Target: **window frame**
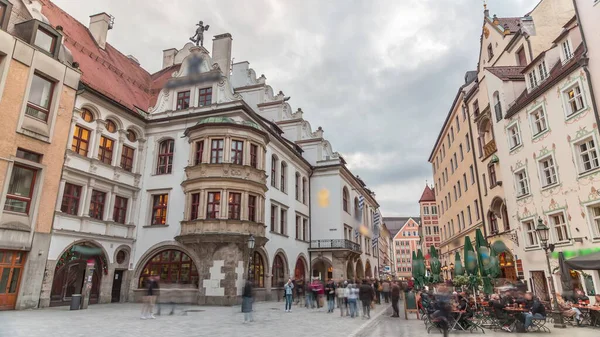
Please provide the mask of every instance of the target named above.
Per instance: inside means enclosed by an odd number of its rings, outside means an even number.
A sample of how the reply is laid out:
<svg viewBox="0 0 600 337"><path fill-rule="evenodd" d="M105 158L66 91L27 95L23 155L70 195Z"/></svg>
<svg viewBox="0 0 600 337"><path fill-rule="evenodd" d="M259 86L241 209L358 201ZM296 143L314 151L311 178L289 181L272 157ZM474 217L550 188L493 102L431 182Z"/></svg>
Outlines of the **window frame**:
<svg viewBox="0 0 600 337"><path fill-rule="evenodd" d="M100 190L92 189L90 201L90 205L88 215L91 219L104 220L104 215L106 206L107 198L107 192L102 191Z"/></svg>
<svg viewBox="0 0 600 337"><path fill-rule="evenodd" d="M202 163L203 162L203 158L204 146L205 140L203 139L199 141L196 141L195 143L194 162L195 165L198 165Z"/></svg>
<svg viewBox="0 0 600 337"><path fill-rule="evenodd" d="M523 142L520 127L520 123L517 122L519 121L514 121L514 122L510 124L506 127L506 131L508 135L508 139L509 151L511 152L523 146ZM518 143L517 143L513 145L514 137L516 135L518 139ZM513 135L511 129L515 128L517 132Z"/></svg>
<svg viewBox="0 0 600 337"><path fill-rule="evenodd" d="M250 194L248 196L248 206L247 204L248 210L248 221L255 222L257 222L257 215L256 211L257 207L257 202L258 198L256 195Z"/></svg>
<svg viewBox="0 0 600 337"><path fill-rule="evenodd" d="M348 206L349 198L349 192L347 187L345 185L343 188L342 198L343 204L343 210L347 213L349 214L349 204Z"/></svg>
<svg viewBox="0 0 600 337"><path fill-rule="evenodd" d="M212 85L211 87L201 88L198 89L198 100L197 98L198 107L208 106L212 104Z"/></svg>
<svg viewBox="0 0 600 337"><path fill-rule="evenodd" d="M207 194L207 198L206 203L207 207L206 212L206 220L215 220L220 219L221 203L222 199L221 198L221 191L209 191ZM213 197L211 201L211 196Z"/></svg>
<svg viewBox="0 0 600 337"><path fill-rule="evenodd" d="M271 183L271 187L273 187L277 189L277 169L279 164L279 160L277 156L274 153L271 157L271 173L270 177Z"/></svg>
<svg viewBox="0 0 600 337"><path fill-rule="evenodd" d="M545 105L543 102L535 106L534 106L528 114L528 117L532 134L533 139L534 139L544 134L549 131L549 125ZM545 128L543 129L539 128L539 131L537 125L539 121L543 121ZM541 113L541 117L537 120L533 115L539 112Z"/></svg>
<svg viewBox="0 0 600 337"><path fill-rule="evenodd" d="M161 283L168 284L190 284L198 287L199 281L200 281L199 274L194 261L191 256L179 249L164 249L151 256L146 262L138 279L138 288L144 288L145 286L144 281L151 276L156 276L161 277L161 271L167 271L165 279L161 278ZM187 270L189 272L187 282L182 280L183 272ZM165 257L165 253L167 253L166 259L162 259ZM178 256L177 260L173 257ZM153 274L157 271L157 275ZM178 266L175 268L172 266Z"/></svg>
<svg viewBox="0 0 600 337"><path fill-rule="evenodd" d="M122 147L120 166L120 167L129 172L133 171L134 160L135 156L135 148L132 147L125 144L123 144Z"/></svg>
<svg viewBox="0 0 600 337"><path fill-rule="evenodd" d="M600 150L598 147L598 141L596 136L594 134L584 137L572 142L572 149L577 156L577 162L576 166L578 170L578 175L581 176L597 171L600 167ZM586 170L584 161L582 159L581 145L584 143L588 144L591 140L594 145L594 150L592 153L589 149L585 151L591 156L589 161L592 165L594 161L599 164L594 167L592 166L590 169ZM595 158L593 158L591 154L595 153Z"/></svg>
<svg viewBox="0 0 600 337"><path fill-rule="evenodd" d="M181 110L188 109L190 105L191 91L189 90L185 90L187 91L178 91L176 94L176 110ZM187 106L183 106L186 105L187 103Z"/></svg>
<svg viewBox="0 0 600 337"><path fill-rule="evenodd" d="M519 169L514 171L513 173L515 184L515 189L517 192L517 199L524 197L525 197L531 194L531 188L529 180L529 175L528 175L526 167L523 167ZM526 191L524 192L520 185L521 181L525 183L523 187L525 187ZM517 176L522 173L523 173L523 177L519 177Z"/></svg>
<svg viewBox="0 0 600 337"><path fill-rule="evenodd" d="M231 220L241 220L242 206L242 193L240 192L230 192L232 191L228 192L228 219ZM237 213L236 211L237 208Z"/></svg>
<svg viewBox="0 0 600 337"><path fill-rule="evenodd" d="M242 140L235 139L231 139L230 146L231 153L230 154L230 162L235 165L243 165L244 163L244 141Z"/></svg>
<svg viewBox="0 0 600 337"><path fill-rule="evenodd" d="M568 244L571 242L571 235L569 227L568 219L563 209L559 211L547 214L548 223L551 225L550 230L551 236L555 245ZM562 234L566 236L566 239L560 240L557 225L555 221L555 217L561 217L563 222L558 225L562 228L561 232L563 232Z"/></svg>
<svg viewBox="0 0 600 337"><path fill-rule="evenodd" d="M62 213L73 215L78 215L80 202L81 202L81 196L82 186L66 182L63 191L63 196L61 202L61 207L60 209ZM77 196L75 193L71 193L75 190L79 191ZM73 207L73 212L68 211Z"/></svg>
<svg viewBox="0 0 600 337"><path fill-rule="evenodd" d="M103 163L108 165L112 165L114 150L115 141L111 138L103 135L101 135L100 140L98 146L98 155L97 159ZM110 146L106 145L110 143Z"/></svg>
<svg viewBox="0 0 600 337"><path fill-rule="evenodd" d="M195 193L191 193L190 198L191 196L190 203L190 219L191 221L199 219L200 211L199 206L200 208L200 194L201 193L197 192Z"/></svg>
<svg viewBox="0 0 600 337"><path fill-rule="evenodd" d="M210 150L211 148L210 163L213 164L222 164L223 162L224 157L225 139L223 138L213 138L215 139L210 139L211 144Z"/></svg>
<svg viewBox="0 0 600 337"><path fill-rule="evenodd" d="M586 111L588 107L585 93L583 89L584 87L581 80L582 79L578 79L568 84L565 88L561 90L561 97L564 107L566 121L580 114L584 111ZM571 100L577 103L580 98L581 107L576 111L572 111L571 106ZM580 92L571 99L568 92L572 89L574 90L577 86Z"/></svg>
<svg viewBox="0 0 600 337"><path fill-rule="evenodd" d="M117 223L125 224L127 219L128 206L129 202L128 198L117 195L116 194L113 209L113 215L112 220ZM124 204L118 202L120 201L124 201Z"/></svg>
<svg viewBox="0 0 600 337"><path fill-rule="evenodd" d="M525 249L535 249L540 247L539 239L536 232L535 219L533 218L521 219L521 225L523 229L523 233L525 244ZM526 226L530 223L531 227ZM533 245L530 241L534 241Z"/></svg>
<svg viewBox="0 0 600 337"><path fill-rule="evenodd" d="M152 194L151 202L152 200L151 209L151 221L150 226L167 226L168 213L169 193L156 193L158 194ZM159 219L164 219L164 223L158 223L162 221L155 221Z"/></svg>
<svg viewBox="0 0 600 337"><path fill-rule="evenodd" d="M559 184L558 167L557 169L556 161L554 155L551 153L538 159L537 162L538 169L540 180L540 184L543 189L551 187ZM545 173L546 170L554 170L554 181L550 183L547 182L547 177ZM553 166L547 168L543 167L543 162L547 161L551 159Z"/></svg>
<svg viewBox="0 0 600 337"><path fill-rule="evenodd" d="M4 12L3 12L1 17L0 18L0 28L5 31L6 31L8 27L9 21L12 11L12 3L7 0L0 0L0 4L4 6Z"/></svg>
<svg viewBox="0 0 600 337"><path fill-rule="evenodd" d="M31 205L34 200L34 196L36 195L35 184L37 180L37 176L39 172L39 169L34 167L22 164L15 162L12 167L10 176L7 180L8 185L4 203L3 210L6 211L23 214L30 215ZM19 168L33 172L32 179L30 184L28 196L17 195L15 194L10 194L10 187L15 169L15 168ZM7 201L10 200L17 200L26 203L25 208L25 212L22 212L14 210L7 210L6 208L8 204Z"/></svg>
<svg viewBox="0 0 600 337"><path fill-rule="evenodd" d="M71 147L71 151L83 156L88 157L89 151L90 142L90 138L92 131L76 123L74 130L72 138ZM81 154L81 144L86 143L85 154ZM87 139L83 139L83 130L87 131Z"/></svg>
<svg viewBox="0 0 600 337"><path fill-rule="evenodd" d="M498 185L498 182L494 163L490 163L488 166L488 176L490 185L490 189L491 189Z"/></svg>
<svg viewBox="0 0 600 337"><path fill-rule="evenodd" d="M287 235L287 209L282 207L279 207L279 218L280 234L285 235Z"/></svg>
<svg viewBox="0 0 600 337"><path fill-rule="evenodd" d="M163 175L172 173L172 168L174 160L174 152L175 144L174 139L170 138L161 140L158 144L157 159L156 171L156 175ZM168 144L165 147L167 152L163 152L163 144ZM164 162L160 162L164 160Z"/></svg>
<svg viewBox="0 0 600 337"><path fill-rule="evenodd" d="M288 167L287 163L283 160L281 160L280 175L280 191L284 193L287 193L287 169Z"/></svg>
<svg viewBox="0 0 600 337"><path fill-rule="evenodd" d="M26 107L25 111L25 115L31 118L47 123L52 108L53 98L56 87L56 81L34 70L33 77L37 77L51 84L49 92L49 98L47 107L40 106L34 103L30 102L31 92L32 87L33 83L33 78L29 85L29 90L28 94ZM35 110L38 114L40 113L44 114L44 118L41 118L35 115L28 113L29 108Z"/></svg>
<svg viewBox="0 0 600 337"><path fill-rule="evenodd" d="M257 169L258 167L258 145L256 144L251 143L250 146L250 166Z"/></svg>
<svg viewBox="0 0 600 337"><path fill-rule="evenodd" d="M600 241L600 202L596 201L592 201L583 205L585 207L588 217L587 216L588 222L588 226L590 226L590 232L592 235L592 242L596 242ZM599 209L598 215L595 215L593 210L595 208Z"/></svg>

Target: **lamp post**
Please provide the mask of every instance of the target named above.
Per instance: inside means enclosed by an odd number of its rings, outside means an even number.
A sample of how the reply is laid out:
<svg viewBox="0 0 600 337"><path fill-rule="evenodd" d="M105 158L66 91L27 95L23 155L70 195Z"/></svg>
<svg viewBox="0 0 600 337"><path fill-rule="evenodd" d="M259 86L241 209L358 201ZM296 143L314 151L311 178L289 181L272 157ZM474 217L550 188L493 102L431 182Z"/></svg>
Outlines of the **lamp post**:
<svg viewBox="0 0 600 337"><path fill-rule="evenodd" d="M562 315L558 307L557 297L552 276L552 272L549 257L549 253L554 250L554 244L548 244L549 238L549 233L550 229L546 226L541 218L538 218L538 223L536 228L536 232L540 242L545 254L549 276L549 283L551 294L552 292L553 304L554 326L556 328L566 328Z"/></svg>
<svg viewBox="0 0 600 337"><path fill-rule="evenodd" d="M448 267L447 262L444 262L444 266L441 269L445 272L446 280L448 280L449 279L448 274Z"/></svg>
<svg viewBox="0 0 600 337"><path fill-rule="evenodd" d="M253 253L254 253L255 243L255 239L253 235L250 235L247 242L249 254L248 267L248 280L253 281L253 277L254 275L252 271Z"/></svg>
<svg viewBox="0 0 600 337"><path fill-rule="evenodd" d="M454 270L454 265L452 262L449 267L450 273L453 274Z"/></svg>

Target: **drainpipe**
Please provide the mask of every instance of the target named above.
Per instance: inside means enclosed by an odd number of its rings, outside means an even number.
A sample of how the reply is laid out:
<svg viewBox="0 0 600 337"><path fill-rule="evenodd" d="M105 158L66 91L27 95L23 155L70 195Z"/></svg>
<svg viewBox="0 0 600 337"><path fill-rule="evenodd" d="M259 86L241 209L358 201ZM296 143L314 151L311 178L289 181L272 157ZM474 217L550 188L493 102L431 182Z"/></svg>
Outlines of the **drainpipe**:
<svg viewBox="0 0 600 337"><path fill-rule="evenodd" d="M311 178L315 170L311 170L308 180L307 184L308 188L309 214L308 213L309 219L309 252L308 250L309 256L309 277L307 281L306 279L307 283L311 279L313 274L312 251L311 252L310 247L312 240L312 208L311 187Z"/></svg>
<svg viewBox="0 0 600 337"><path fill-rule="evenodd" d="M485 214L483 211L483 202L480 184L479 181L479 176L476 153L476 148L474 144L474 140L470 118L469 107L464 99L465 107L469 116L469 121L468 125L470 134L471 135L470 140L472 152L472 156L474 161L474 169L476 177L475 182L476 180L479 202L480 214L482 222L483 232L484 237L487 239L487 231L485 221Z"/></svg>
<svg viewBox="0 0 600 337"><path fill-rule="evenodd" d="M579 10L577 6L577 1L573 0L574 7L576 15L578 25L581 35L584 49L583 54L583 58L580 63L588 79L588 85L590 93L590 98L592 102L592 106L594 111L594 115L596 120L596 124L600 126L600 117L598 109L592 82L591 78L591 74L588 67L589 59L587 56L588 50L587 43L585 35L580 19Z"/></svg>

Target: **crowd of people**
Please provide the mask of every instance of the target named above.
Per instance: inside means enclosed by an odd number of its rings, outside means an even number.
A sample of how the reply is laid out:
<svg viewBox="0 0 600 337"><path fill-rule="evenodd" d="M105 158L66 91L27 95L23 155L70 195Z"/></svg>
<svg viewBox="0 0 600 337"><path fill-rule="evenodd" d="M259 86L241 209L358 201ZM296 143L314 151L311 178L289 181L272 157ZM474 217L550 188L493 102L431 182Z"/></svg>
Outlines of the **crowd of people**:
<svg viewBox="0 0 600 337"><path fill-rule="evenodd" d="M324 282L318 278L313 278L309 281L289 279L283 286L283 295L285 302L285 312L291 313L293 305L312 310L327 310L327 313L333 313L338 309L341 317L371 319L370 313L376 304L387 303L391 302L394 312L392 317L399 317L398 303L402 285L399 281L381 280L373 278L367 278L362 280L350 279L337 281L330 279ZM243 292L243 301L242 310L245 314L244 322L252 322L252 283L247 282Z"/></svg>

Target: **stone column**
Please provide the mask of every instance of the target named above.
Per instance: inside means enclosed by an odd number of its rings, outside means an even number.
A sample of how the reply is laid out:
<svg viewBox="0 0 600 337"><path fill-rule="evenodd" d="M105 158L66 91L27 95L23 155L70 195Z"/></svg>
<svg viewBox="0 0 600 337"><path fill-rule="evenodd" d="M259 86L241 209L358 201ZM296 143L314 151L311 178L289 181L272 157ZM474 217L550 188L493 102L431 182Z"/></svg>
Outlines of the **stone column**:
<svg viewBox="0 0 600 337"><path fill-rule="evenodd" d="M90 138L90 143L89 145L92 151L91 152L91 158L98 158L100 139L102 135L102 133L105 129L106 122L102 120L98 119L95 134L91 135Z"/></svg>
<svg viewBox="0 0 600 337"><path fill-rule="evenodd" d="M63 179L61 179L59 187L58 195L56 203L55 211L59 212L60 210L61 212L62 200L64 195L64 191L66 183L67 182Z"/></svg>
<svg viewBox="0 0 600 337"><path fill-rule="evenodd" d="M137 140L138 144L137 150L134 154L134 160L132 170L133 173L141 174L139 167L144 167L145 153L145 146L147 142L147 140L141 138ZM151 167L150 170L152 170Z"/></svg>
<svg viewBox="0 0 600 337"><path fill-rule="evenodd" d="M94 180L93 178L89 180L89 184L85 190L86 190L83 207L81 207L82 213L80 216L85 216L85 217L89 216L90 205L93 187L95 183L95 178Z"/></svg>

